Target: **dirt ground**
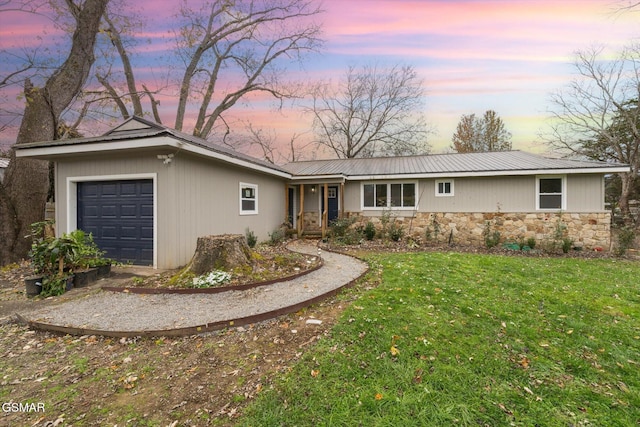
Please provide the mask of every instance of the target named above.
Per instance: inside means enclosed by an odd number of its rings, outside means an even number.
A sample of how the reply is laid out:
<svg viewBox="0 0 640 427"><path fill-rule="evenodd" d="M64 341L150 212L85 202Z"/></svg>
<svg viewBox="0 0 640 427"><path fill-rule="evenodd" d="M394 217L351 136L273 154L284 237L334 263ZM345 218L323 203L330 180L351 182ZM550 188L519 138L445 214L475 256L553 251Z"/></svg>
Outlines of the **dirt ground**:
<svg viewBox="0 0 640 427"><path fill-rule="evenodd" d="M52 304L99 291L100 282L87 288L73 290L61 296L44 299L28 299L24 294L23 277L30 274L28 264L0 272L0 342L0 425L21 426L139 425L180 426L233 425L243 408L259 393L271 386L277 376L288 371L293 364L325 336L359 289L370 286L364 281L332 298L296 313L256 324L230 328L219 332L184 337L123 339L94 336L66 336L31 330L14 322L13 314L30 310L43 304ZM135 275L124 272L111 276L110 283L130 283Z"/></svg>

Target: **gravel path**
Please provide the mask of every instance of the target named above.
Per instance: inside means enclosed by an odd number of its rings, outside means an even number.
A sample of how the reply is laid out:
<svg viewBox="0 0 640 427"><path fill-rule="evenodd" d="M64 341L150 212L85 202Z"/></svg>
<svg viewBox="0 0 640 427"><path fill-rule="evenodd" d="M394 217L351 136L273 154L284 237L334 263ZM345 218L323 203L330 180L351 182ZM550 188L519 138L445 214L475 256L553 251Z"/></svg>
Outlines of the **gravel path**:
<svg viewBox="0 0 640 427"><path fill-rule="evenodd" d="M163 331L200 326L224 321L229 322L233 320L262 314L288 307L319 297L345 285L361 275L368 269L364 262L345 255L322 251L320 255L324 262L323 267L304 276L292 280L259 287L243 291L231 291L214 294L162 294L158 295L123 293L118 293L103 291L75 300L26 313L22 317L28 321L60 326L98 331L115 331L126 332ZM294 242L288 247L292 250L309 254L319 254L318 248L306 242Z"/></svg>

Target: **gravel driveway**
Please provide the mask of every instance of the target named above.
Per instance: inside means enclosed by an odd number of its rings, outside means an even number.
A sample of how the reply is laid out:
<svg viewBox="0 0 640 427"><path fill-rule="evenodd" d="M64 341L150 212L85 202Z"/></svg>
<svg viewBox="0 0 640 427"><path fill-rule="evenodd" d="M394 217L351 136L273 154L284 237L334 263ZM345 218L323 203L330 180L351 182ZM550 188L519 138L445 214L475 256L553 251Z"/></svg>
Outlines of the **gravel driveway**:
<svg viewBox="0 0 640 427"><path fill-rule="evenodd" d="M366 263L349 256L324 251L320 253L317 247L307 242L297 241L288 246L292 250L309 254L319 254L324 260L323 267L304 276L287 281L241 291L230 291L214 294L140 294L100 291L75 300L25 313L20 317L35 327L79 334L89 333L115 336L144 335L188 334L244 324L296 310L348 284L368 270ZM65 331L64 328L78 329Z"/></svg>

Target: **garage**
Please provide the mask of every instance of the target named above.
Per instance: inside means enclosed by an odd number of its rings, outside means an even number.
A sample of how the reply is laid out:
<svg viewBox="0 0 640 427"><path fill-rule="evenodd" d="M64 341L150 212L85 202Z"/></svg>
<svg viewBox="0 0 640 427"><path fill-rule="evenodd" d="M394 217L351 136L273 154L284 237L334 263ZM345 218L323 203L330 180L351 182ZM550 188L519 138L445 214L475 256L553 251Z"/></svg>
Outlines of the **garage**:
<svg viewBox="0 0 640 427"><path fill-rule="evenodd" d="M153 265L154 231L154 191L153 180L149 179L130 180L77 182L77 228L92 234L97 245L106 252L106 256L118 261L138 265Z"/></svg>

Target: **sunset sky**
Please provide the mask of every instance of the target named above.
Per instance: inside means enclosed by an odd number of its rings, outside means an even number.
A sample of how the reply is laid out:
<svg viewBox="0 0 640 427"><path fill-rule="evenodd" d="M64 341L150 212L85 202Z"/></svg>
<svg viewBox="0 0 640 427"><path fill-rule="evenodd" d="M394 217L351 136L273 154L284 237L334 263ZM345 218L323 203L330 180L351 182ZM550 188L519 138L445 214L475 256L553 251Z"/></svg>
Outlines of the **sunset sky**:
<svg viewBox="0 0 640 427"><path fill-rule="evenodd" d="M325 46L322 52L309 58L305 66L304 79L339 78L349 65L377 63L383 65L406 64L414 66L424 80L427 94L425 115L436 132L430 139L434 152L446 151L461 115L473 113L481 116L486 109L495 109L513 136L514 148L540 152L547 148L540 143L539 133L544 132L550 95L571 81L573 69L571 65L574 51L602 44L611 54L640 36L640 9L622 13L616 10L627 1L609 0L505 0L487 1L471 0L411 1L389 0L325 0L323 17ZM150 42L140 44L140 54L134 59L136 68L145 69L147 79L157 78L170 55L167 51L175 2L153 0L141 10L148 15L148 24L141 35ZM0 13L0 43L4 49L44 50L55 33L46 20L28 14ZM294 110L275 112L266 105L244 107L257 126L273 130L281 140L287 140L295 133L310 129L310 121ZM173 126L172 98L164 98L162 102L165 124ZM0 139L5 144L12 138L11 133L3 132ZM3 55L3 63L10 61Z"/></svg>

